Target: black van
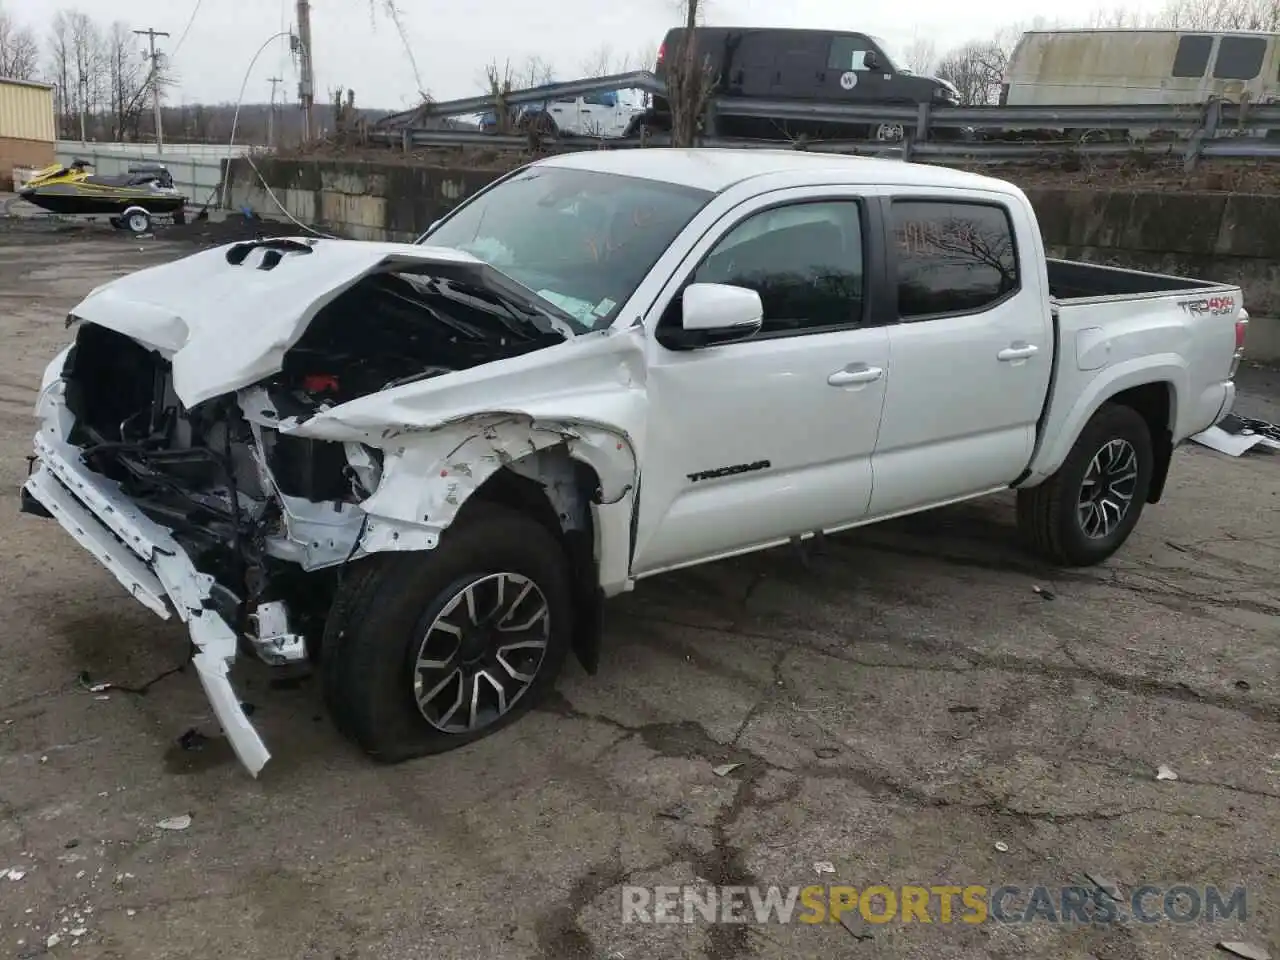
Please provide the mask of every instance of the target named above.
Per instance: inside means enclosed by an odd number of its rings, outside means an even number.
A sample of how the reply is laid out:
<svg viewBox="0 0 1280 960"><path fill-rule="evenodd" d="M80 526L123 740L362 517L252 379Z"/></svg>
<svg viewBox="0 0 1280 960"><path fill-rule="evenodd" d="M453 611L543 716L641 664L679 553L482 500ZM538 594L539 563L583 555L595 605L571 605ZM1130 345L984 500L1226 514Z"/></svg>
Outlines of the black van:
<svg viewBox="0 0 1280 960"><path fill-rule="evenodd" d="M956 88L945 80L917 75L896 65L878 40L862 33L801 29L728 27L700 27L695 30L696 55L700 63L709 58L715 83L713 96L808 102L911 105L927 102L954 106L960 101ZM789 139L802 134L812 137L896 140L902 137L901 123L863 124L836 124L808 121L723 117L717 119L719 135L768 139ZM665 77L666 61L681 49L685 28L670 29L660 47L654 74ZM654 96L652 107L641 120L652 130L670 130L670 109L666 98Z"/></svg>

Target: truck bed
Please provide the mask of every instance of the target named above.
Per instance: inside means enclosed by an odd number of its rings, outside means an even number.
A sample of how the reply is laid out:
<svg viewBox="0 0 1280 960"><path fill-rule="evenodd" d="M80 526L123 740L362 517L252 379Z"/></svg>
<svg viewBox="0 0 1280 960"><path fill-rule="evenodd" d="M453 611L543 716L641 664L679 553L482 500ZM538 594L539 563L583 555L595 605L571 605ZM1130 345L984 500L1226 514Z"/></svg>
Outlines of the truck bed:
<svg viewBox="0 0 1280 960"><path fill-rule="evenodd" d="M1172 276L1078 261L1047 259L1047 271L1051 298L1059 302L1097 298L1156 296L1187 291L1219 288L1227 285L1198 279Z"/></svg>

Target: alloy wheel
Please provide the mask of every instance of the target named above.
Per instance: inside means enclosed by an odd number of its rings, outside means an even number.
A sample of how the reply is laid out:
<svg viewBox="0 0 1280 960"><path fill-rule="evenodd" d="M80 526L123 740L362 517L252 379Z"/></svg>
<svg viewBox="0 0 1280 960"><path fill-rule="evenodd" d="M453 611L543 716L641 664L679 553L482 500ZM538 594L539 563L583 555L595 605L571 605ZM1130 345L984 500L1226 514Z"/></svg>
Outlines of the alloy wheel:
<svg viewBox="0 0 1280 960"><path fill-rule="evenodd" d="M1082 530L1090 539L1103 539L1114 532L1128 513L1134 496L1138 474L1138 455L1132 444L1124 439L1116 438L1106 443L1090 461L1083 480L1077 506L1077 515Z"/></svg>
<svg viewBox="0 0 1280 960"><path fill-rule="evenodd" d="M509 712L537 677L550 639L550 609L544 593L532 579L511 571L476 577L458 587L429 625L419 647L413 670L413 694L421 714L435 729L452 734L470 733L488 726Z"/></svg>

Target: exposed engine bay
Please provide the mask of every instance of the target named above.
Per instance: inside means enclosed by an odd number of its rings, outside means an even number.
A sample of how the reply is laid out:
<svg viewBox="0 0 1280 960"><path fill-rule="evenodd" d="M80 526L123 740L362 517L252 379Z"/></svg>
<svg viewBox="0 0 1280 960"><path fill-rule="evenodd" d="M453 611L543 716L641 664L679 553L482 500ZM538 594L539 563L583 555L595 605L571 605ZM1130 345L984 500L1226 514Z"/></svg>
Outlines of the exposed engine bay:
<svg viewBox="0 0 1280 960"><path fill-rule="evenodd" d="M301 634L317 635L326 612L332 571L353 555L367 517L356 507L377 488L383 453L373 447L286 435L275 427L284 420L303 421L326 409L375 392L564 343L565 337L542 319L490 292L434 276L382 272L365 278L322 307L297 343L285 353L280 373L257 385L185 408L174 392L171 362L115 330L88 323L81 325L63 370L66 406L74 419L68 439L89 469L114 481L147 517L170 530L199 571L215 579L218 610L242 635L262 637L258 655L283 663L305 656L301 639L282 624L249 623L276 600L303 621Z"/></svg>

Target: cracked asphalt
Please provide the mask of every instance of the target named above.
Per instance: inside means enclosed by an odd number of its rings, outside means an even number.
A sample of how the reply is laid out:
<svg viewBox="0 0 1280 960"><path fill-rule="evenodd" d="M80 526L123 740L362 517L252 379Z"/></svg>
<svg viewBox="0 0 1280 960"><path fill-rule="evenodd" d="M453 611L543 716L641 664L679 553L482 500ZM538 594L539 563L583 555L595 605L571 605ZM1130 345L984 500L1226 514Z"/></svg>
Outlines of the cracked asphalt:
<svg viewBox="0 0 1280 960"><path fill-rule="evenodd" d="M570 664L553 700L510 729L464 750L392 768L373 765L332 731L313 683L276 683L262 666L237 665L238 686L275 757L257 782L232 761L185 659L183 631L152 616L52 523L17 513L40 370L67 336L61 320L79 296L114 275L191 251L184 243L10 226L0 235L0 598L0 957L171 958L466 958L547 960L705 958L1208 958L1219 940L1243 940L1280 953L1280 521L1280 459L1261 453L1234 460L1191 445L1177 452L1165 503L1149 508L1131 542L1105 567L1067 573L1037 566L1014 545L1012 498L1001 496L833 537L805 552L778 550L655 579L608 607L604 663L594 679ZM1247 888L1247 915L1213 923L1094 924L865 924L624 924L620 889L626 884L1065 885L1086 877L1131 891L1141 885ZM1246 367L1238 410L1280 421L1280 374ZM135 689L90 693L83 675ZM176 741L193 727L209 738L190 751ZM190 828L164 832L156 823L186 813ZM1179 779L1157 780L1160 764Z"/></svg>

